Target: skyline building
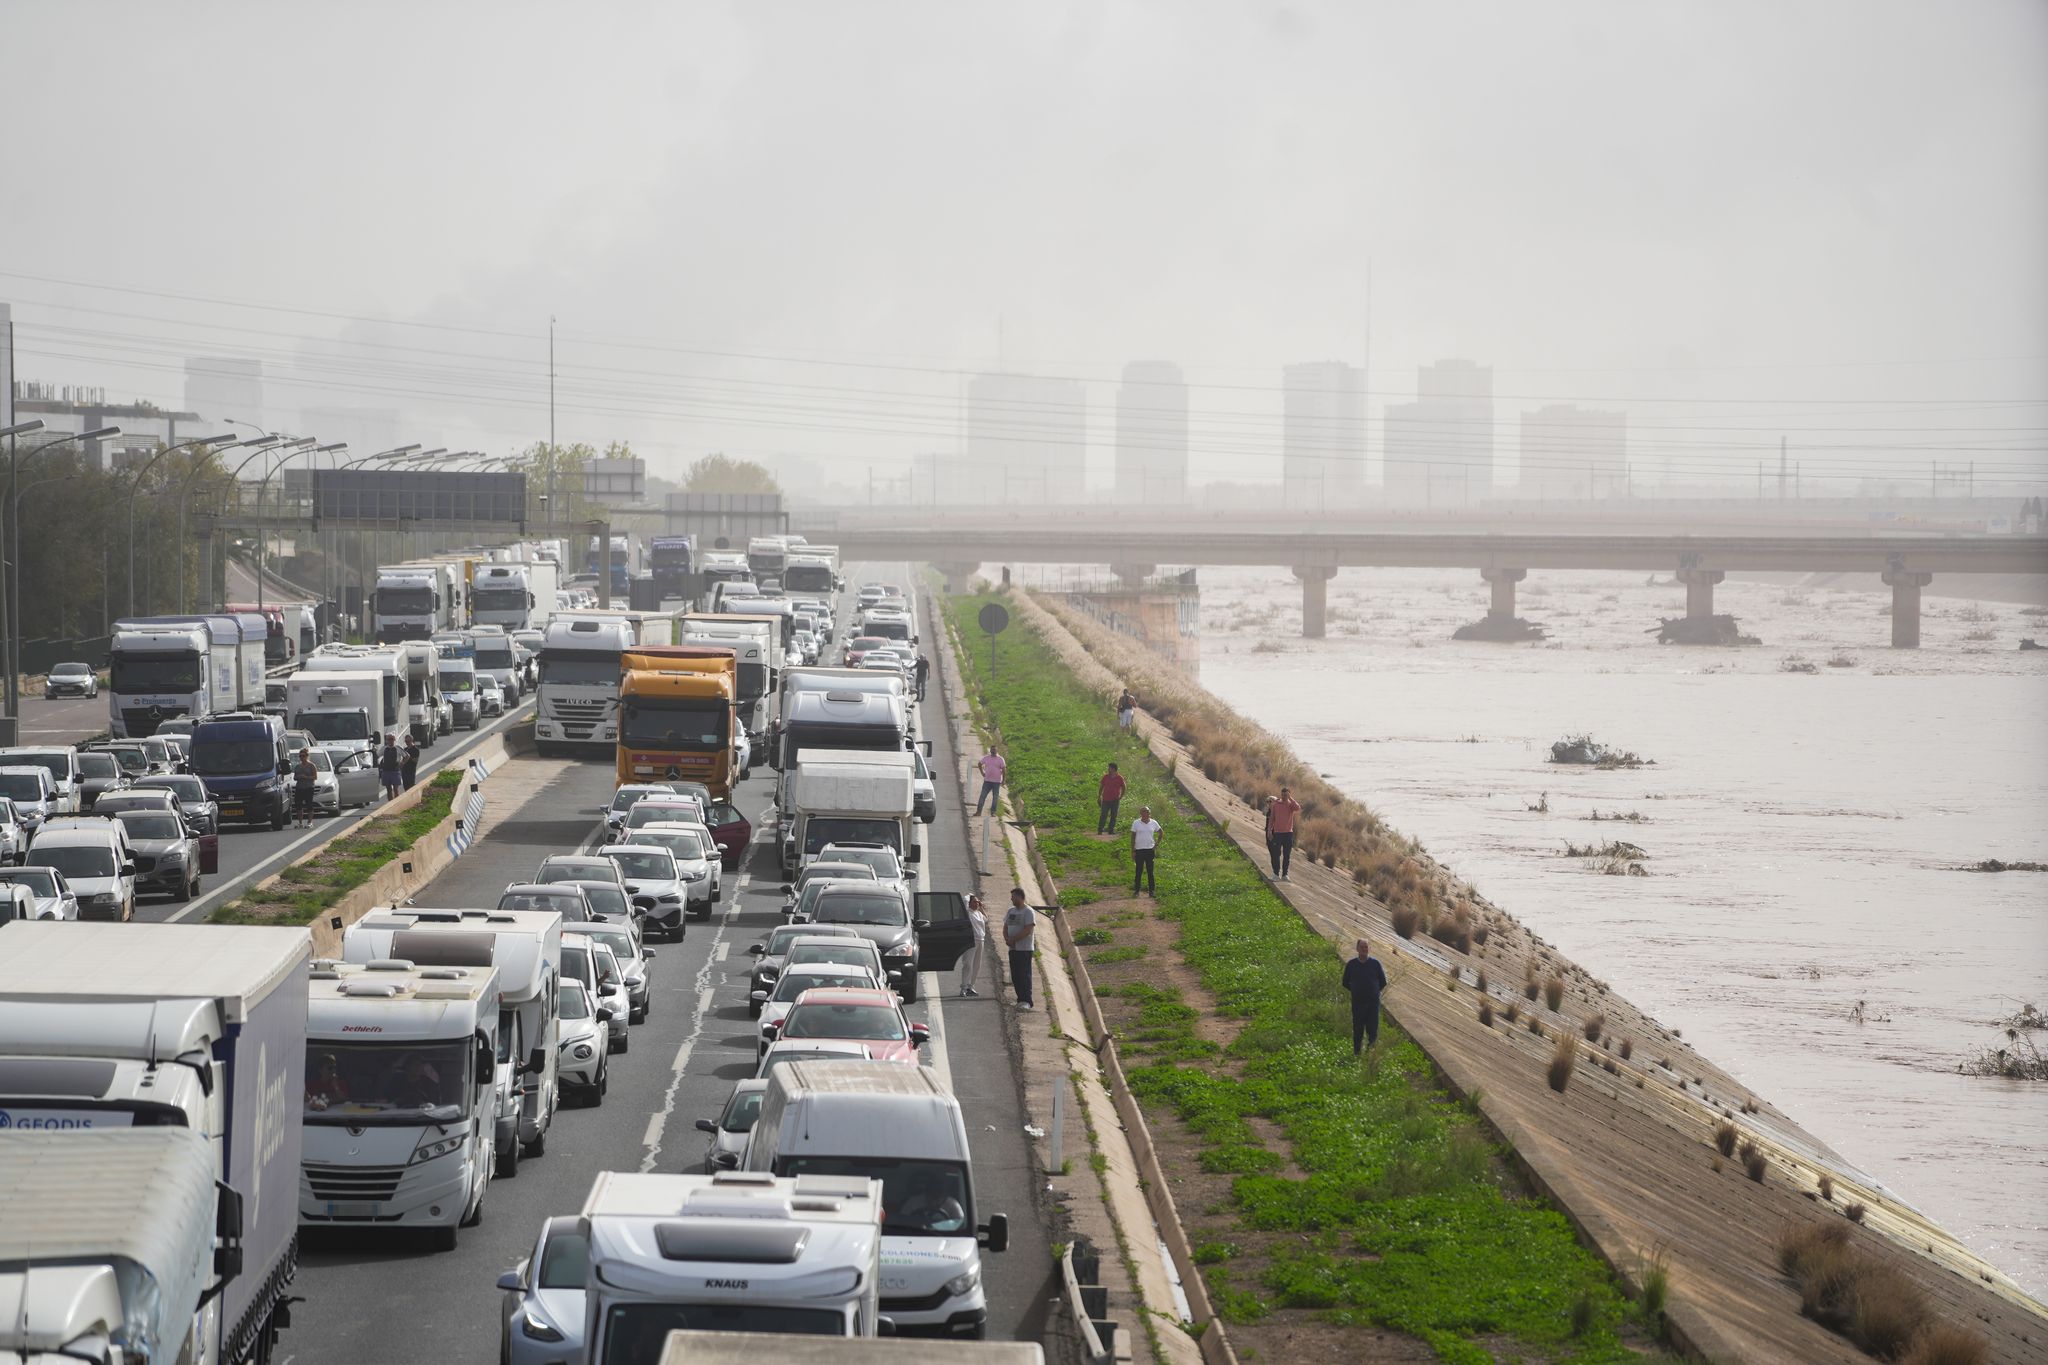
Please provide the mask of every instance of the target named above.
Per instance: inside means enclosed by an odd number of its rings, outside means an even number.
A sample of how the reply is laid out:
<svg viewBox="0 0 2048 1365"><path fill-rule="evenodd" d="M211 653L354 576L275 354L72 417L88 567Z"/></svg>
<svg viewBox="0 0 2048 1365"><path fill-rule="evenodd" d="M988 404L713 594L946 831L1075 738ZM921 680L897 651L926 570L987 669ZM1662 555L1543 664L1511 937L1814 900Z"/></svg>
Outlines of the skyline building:
<svg viewBox="0 0 2048 1365"><path fill-rule="evenodd" d="M1417 400L1390 406L1385 412L1382 448L1382 481L1389 503L1432 506L1469 504L1490 498L1496 481L1493 430L1492 369L1468 360L1448 359L1418 369Z"/></svg>
<svg viewBox="0 0 2048 1365"><path fill-rule="evenodd" d="M1568 404L1554 404L1521 414L1520 451L1517 490L1521 496L1550 500L1584 501L1627 495L1628 483L1627 413L1586 409Z"/></svg>
<svg viewBox="0 0 2048 1365"><path fill-rule="evenodd" d="M1186 500L1188 488L1188 393L1181 369L1169 361L1139 361L1125 365L1116 401L1115 497L1118 502L1179 504Z"/></svg>
<svg viewBox="0 0 2048 1365"><path fill-rule="evenodd" d="M1285 506L1306 507L1358 502L1364 488L1366 451L1366 403L1364 371L1339 360L1291 364L1283 368L1282 499Z"/></svg>
<svg viewBox="0 0 2048 1365"><path fill-rule="evenodd" d="M1013 373L982 373L968 381L966 452L937 471L935 501L950 504L1051 504L1080 502L1086 498L1086 396L1081 384L1070 380Z"/></svg>

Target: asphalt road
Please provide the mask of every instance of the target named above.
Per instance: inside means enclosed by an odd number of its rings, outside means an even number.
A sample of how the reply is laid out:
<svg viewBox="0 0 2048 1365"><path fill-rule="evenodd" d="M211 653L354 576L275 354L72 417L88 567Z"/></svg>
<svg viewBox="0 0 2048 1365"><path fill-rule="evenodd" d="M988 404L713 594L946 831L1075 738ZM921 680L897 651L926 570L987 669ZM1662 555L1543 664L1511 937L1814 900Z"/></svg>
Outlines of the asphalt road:
<svg viewBox="0 0 2048 1365"><path fill-rule="evenodd" d="M284 1365L341 1365L388 1359L485 1362L496 1358L503 1318L496 1278L529 1252L544 1217L578 1211L598 1170L700 1171L707 1141L692 1122L718 1114L733 1082L754 1070L754 1026L745 1009L751 945L781 920L781 879L767 831L757 817L755 844L710 921L691 921L684 942L657 944L649 1017L630 1031L629 1052L611 1056L609 1093L601 1107L560 1112L543 1157L522 1160L516 1177L493 1182L480 1226L463 1231L456 1251L437 1254L409 1236L324 1231L304 1239L293 1326L279 1343ZM1014 1062L1018 1020L1035 1021L997 998L993 951L984 951L980 998L959 997L957 973L926 974L909 1015L933 1028L926 1060L946 1077L961 1101L972 1151L978 1211L1006 1212L1011 1218L1011 1248L984 1261L992 1339L1046 1340L1050 1359L1063 1356L1046 1332L1056 1277L1042 1180L1031 1169L1023 1126L1046 1118L1026 1112ZM608 763L536 760L556 773L522 807L414 898L421 907L490 907L508 882L525 878L547 854L574 850L596 838L595 809L609 799L614 782ZM929 889L973 889L960 791L941 780L938 820L926 829L921 881ZM742 808L764 814L773 806L773 774L763 769L740 787ZM942 716L934 715L935 769L953 772Z"/></svg>

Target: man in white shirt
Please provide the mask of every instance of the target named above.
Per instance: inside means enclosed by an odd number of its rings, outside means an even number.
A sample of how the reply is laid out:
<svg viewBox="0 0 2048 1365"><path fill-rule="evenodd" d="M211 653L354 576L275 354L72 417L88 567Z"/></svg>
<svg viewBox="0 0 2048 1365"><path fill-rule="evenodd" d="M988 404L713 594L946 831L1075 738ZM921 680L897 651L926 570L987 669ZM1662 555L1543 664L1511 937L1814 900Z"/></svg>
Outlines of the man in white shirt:
<svg viewBox="0 0 2048 1365"><path fill-rule="evenodd" d="M1139 817L1130 827L1134 863L1133 896L1139 894L1141 882L1146 893L1156 897L1156 884L1154 878L1156 859L1162 827L1152 816L1149 806L1141 806Z"/></svg>
<svg viewBox="0 0 2048 1365"><path fill-rule="evenodd" d="M983 944L987 931L988 925L981 898L971 894L966 902L971 934L970 942L958 962L961 996L972 997L979 995L974 984L978 976Z"/></svg>

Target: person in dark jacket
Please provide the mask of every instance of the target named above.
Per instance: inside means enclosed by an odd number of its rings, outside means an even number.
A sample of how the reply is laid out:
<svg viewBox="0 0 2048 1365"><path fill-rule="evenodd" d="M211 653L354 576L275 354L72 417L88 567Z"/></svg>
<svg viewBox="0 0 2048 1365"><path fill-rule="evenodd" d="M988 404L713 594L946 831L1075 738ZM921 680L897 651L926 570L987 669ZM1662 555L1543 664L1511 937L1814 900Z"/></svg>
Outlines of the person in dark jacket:
<svg viewBox="0 0 2048 1365"><path fill-rule="evenodd" d="M409 789L415 782L421 753L418 743L412 736L408 734L401 755L401 777L403 789Z"/></svg>
<svg viewBox="0 0 2048 1365"><path fill-rule="evenodd" d="M395 798L402 788L403 775L402 760L395 742L388 735L385 744L378 757L378 771L386 799Z"/></svg>
<svg viewBox="0 0 2048 1365"><path fill-rule="evenodd" d="M1356 941L1357 956L1345 964L1342 983L1351 996L1354 1043L1354 1055L1359 1055L1365 1045L1376 1046L1379 1023L1380 997L1388 983L1383 963L1371 955L1369 942L1362 938Z"/></svg>

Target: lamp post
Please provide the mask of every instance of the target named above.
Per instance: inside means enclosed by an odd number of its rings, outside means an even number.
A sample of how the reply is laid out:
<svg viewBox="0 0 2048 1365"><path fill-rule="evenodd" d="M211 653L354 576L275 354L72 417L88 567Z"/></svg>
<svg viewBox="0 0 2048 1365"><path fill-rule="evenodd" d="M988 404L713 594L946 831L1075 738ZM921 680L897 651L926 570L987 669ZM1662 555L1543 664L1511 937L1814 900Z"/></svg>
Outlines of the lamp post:
<svg viewBox="0 0 2048 1365"><path fill-rule="evenodd" d="M283 455L312 446L316 442L314 437L292 438L280 435L274 435L255 448L230 474L230 485L234 490L237 511L240 507L239 476L250 462L273 455ZM257 510L259 553L257 578L260 592L262 521L259 489L259 506ZM209 537L206 576L211 584L211 556L212 538Z"/></svg>
<svg viewBox="0 0 2048 1365"><path fill-rule="evenodd" d="M182 557L185 540L186 516L191 488L201 473L207 472L208 466L201 464L189 471L180 487L179 498L179 544L181 548L179 577L178 608L180 614L184 614L187 608L186 585L187 580ZM273 447L284 438L267 434L237 443L237 448L262 449ZM249 425L229 419L225 419L232 424ZM210 565L210 537L208 561Z"/></svg>
<svg viewBox="0 0 2048 1365"><path fill-rule="evenodd" d="M7 714L11 717L19 715L20 656L23 634L20 613L19 590L22 565L19 532L19 438L10 440L8 512L9 516L8 545L14 557L10 571L8 612L9 624L5 665L7 672L4 688ZM35 448L30 454L43 453L70 442L101 439L120 434L121 429L115 425L60 437Z"/></svg>
<svg viewBox="0 0 2048 1365"><path fill-rule="evenodd" d="M168 446L151 457L137 471L128 495L128 564L127 609L131 616L136 610L135 565L135 501L141 483L155 463L176 451L202 446L218 445L222 450L242 444L231 435L196 439Z"/></svg>
<svg viewBox="0 0 2048 1365"><path fill-rule="evenodd" d="M257 514L258 526L258 550L256 568L257 608L260 615L264 605L264 554L267 538L263 530L263 507L269 479L276 470L266 468L259 486ZM346 442L317 445L312 444L315 438L308 437L294 445L301 447L310 447L309 454L317 454L337 452L347 448ZM289 452L295 447L289 446L282 448ZM278 469L283 468L281 460Z"/></svg>

